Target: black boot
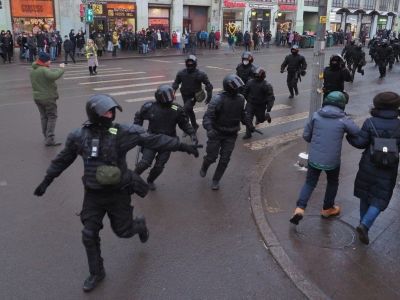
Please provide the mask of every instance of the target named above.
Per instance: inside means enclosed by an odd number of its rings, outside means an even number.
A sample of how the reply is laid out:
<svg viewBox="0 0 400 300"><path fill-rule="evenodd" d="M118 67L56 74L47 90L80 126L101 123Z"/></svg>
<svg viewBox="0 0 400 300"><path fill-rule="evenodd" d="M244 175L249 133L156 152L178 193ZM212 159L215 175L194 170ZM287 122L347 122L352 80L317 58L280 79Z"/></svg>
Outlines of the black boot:
<svg viewBox="0 0 400 300"><path fill-rule="evenodd" d="M246 133L243 137L242 139L247 140L245 139L250 139L252 136L252 132L251 134L252 130L250 128L246 127Z"/></svg>
<svg viewBox="0 0 400 300"><path fill-rule="evenodd" d="M94 68L90 67L89 68L90 75L93 75L93 69Z"/></svg>
<svg viewBox="0 0 400 300"><path fill-rule="evenodd" d="M356 229L360 241L365 244L368 245L369 243L368 229L365 225L361 224L356 228Z"/></svg>
<svg viewBox="0 0 400 300"><path fill-rule="evenodd" d="M147 179L147 183L149 184L149 189L151 190L155 190L156 188L154 184L154 182L162 172L164 168L163 167L155 166L150 171L150 173Z"/></svg>
<svg viewBox="0 0 400 300"><path fill-rule="evenodd" d="M85 247L87 255L89 267L90 275L85 281L82 289L86 292L90 292L96 287L98 283L104 279L105 273L103 263L103 258L101 257L100 242L100 238L97 233L94 232L85 228L82 232L82 241Z"/></svg>
<svg viewBox="0 0 400 300"><path fill-rule="evenodd" d="M294 90L296 96L299 95L298 87L296 86L295 85Z"/></svg>
<svg viewBox="0 0 400 300"><path fill-rule="evenodd" d="M223 175L228 165L228 164L220 161L218 164L213 177L212 182L212 187L210 187L214 190L218 190L219 188L219 182Z"/></svg>
<svg viewBox="0 0 400 300"><path fill-rule="evenodd" d="M289 90L290 94L289 99L293 99L294 97L294 92L293 87L289 87Z"/></svg>
<svg viewBox="0 0 400 300"><path fill-rule="evenodd" d="M94 66L93 68L93 72L96 76L97 74L97 66Z"/></svg>
<svg viewBox="0 0 400 300"><path fill-rule="evenodd" d="M207 171L210 165L210 163L204 160L203 159L203 163L202 166L200 170L200 175L201 177L205 177L207 173Z"/></svg>
<svg viewBox="0 0 400 300"><path fill-rule="evenodd" d="M136 174L140 175L150 166L142 160L143 161L138 162L134 171Z"/></svg>
<svg viewBox="0 0 400 300"><path fill-rule="evenodd" d="M138 217L133 220L134 231L139 234L139 238L142 243L146 243L149 237L149 233L148 229L146 225L146 221L144 217Z"/></svg>

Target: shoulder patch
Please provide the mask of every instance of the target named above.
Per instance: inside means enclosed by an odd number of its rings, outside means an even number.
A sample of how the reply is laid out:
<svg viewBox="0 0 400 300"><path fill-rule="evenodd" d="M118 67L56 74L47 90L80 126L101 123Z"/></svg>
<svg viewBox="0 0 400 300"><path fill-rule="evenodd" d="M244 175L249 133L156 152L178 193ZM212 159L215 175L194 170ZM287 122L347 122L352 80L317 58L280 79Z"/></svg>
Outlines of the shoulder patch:
<svg viewBox="0 0 400 300"><path fill-rule="evenodd" d="M178 106L176 105L172 105L171 108L172 109L176 111L178 110Z"/></svg>
<svg viewBox="0 0 400 300"><path fill-rule="evenodd" d="M116 135L118 131L118 129L114 127L110 127L112 128L109 128L108 132L111 134Z"/></svg>

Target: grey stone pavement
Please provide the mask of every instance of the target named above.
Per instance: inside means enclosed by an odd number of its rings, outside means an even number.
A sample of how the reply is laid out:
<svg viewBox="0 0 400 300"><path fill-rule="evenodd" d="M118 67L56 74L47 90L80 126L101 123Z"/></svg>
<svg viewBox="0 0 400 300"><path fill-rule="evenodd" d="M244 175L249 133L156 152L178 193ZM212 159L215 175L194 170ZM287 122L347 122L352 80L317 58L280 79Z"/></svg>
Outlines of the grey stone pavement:
<svg viewBox="0 0 400 300"><path fill-rule="evenodd" d="M261 172L262 178L259 182L255 181L252 187L252 206L257 211L261 205L265 218L256 219L270 251L294 282L309 298L316 299L324 298L335 299L400 299L398 275L400 270L400 243L399 236L400 224L399 217L400 213L399 186L396 186L389 208L381 214L370 231L370 244L366 246L360 242L354 229L359 224L359 200L353 196L354 181L362 151L351 147L345 140L343 149L339 191L335 202L343 209L341 215L335 219L326 220L319 217L326 185L325 175L321 174L320 181L311 198L304 218L298 226L292 225L289 220L294 210L298 194L305 180L306 172L297 166L298 154L307 150L306 142L300 138L288 144L270 151L265 157Z"/></svg>

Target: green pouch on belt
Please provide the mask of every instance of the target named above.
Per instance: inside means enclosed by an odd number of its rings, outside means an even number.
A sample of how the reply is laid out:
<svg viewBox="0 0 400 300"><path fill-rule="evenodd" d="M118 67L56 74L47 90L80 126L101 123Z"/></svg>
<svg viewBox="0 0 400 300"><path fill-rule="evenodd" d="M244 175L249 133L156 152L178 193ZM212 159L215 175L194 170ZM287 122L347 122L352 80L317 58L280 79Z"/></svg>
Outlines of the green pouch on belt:
<svg viewBox="0 0 400 300"><path fill-rule="evenodd" d="M120 183L121 179L121 172L119 168L115 166L107 165L103 165L96 168L96 179L99 184L104 185L116 185Z"/></svg>

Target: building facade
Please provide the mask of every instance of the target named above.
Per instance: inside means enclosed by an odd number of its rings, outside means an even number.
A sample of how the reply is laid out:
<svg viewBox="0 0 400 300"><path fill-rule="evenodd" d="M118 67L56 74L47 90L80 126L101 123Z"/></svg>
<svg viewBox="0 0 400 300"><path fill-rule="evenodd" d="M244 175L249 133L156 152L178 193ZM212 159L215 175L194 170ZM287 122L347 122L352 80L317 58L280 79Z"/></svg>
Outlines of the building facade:
<svg viewBox="0 0 400 300"><path fill-rule="evenodd" d="M161 28L167 31L193 31L219 29L225 34L229 25L234 24L243 31L259 29L272 31L273 36L279 30L294 30L300 33L306 32L315 32L318 22L318 0L253 0L249 1L241 0L125 0L118 1L103 0L2 0L0 8L0 29L12 29L14 32L58 29L62 34L66 34L72 29L87 28L91 30L103 31L126 28L135 31L144 28ZM399 0L328 0L327 30L351 32L357 38L362 32L371 37L380 29L389 29L398 31ZM91 4L94 19L89 28L82 18L86 4Z"/></svg>

